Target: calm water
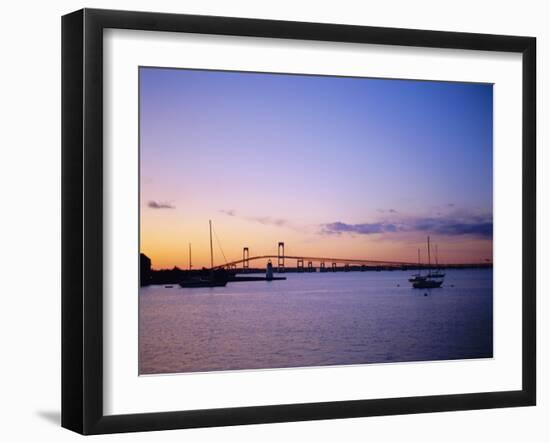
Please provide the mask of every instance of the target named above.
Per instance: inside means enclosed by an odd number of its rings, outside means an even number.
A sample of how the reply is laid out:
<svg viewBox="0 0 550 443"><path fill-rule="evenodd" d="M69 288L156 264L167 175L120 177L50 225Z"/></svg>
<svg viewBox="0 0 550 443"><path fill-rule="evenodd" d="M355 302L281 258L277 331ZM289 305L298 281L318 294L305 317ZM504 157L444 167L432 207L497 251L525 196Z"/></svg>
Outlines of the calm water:
<svg viewBox="0 0 550 443"><path fill-rule="evenodd" d="M443 289L413 290L407 280L411 272L398 271L300 274L288 273L286 281L230 283L224 288L189 288L153 286L140 289L140 368L141 374L334 365L492 357L493 340L492 291L492 270L448 270Z"/></svg>

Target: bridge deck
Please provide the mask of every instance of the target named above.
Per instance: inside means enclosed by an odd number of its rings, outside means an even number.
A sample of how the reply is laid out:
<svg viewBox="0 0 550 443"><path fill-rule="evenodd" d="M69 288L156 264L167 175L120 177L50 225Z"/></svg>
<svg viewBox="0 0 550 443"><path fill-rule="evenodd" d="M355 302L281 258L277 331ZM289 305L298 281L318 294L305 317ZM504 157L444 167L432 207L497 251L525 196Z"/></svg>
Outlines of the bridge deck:
<svg viewBox="0 0 550 443"><path fill-rule="evenodd" d="M227 267L236 266L248 262L257 260L274 259L282 258L286 260L304 260L321 263L322 262L347 264L368 265L402 266L417 266L418 263L381 260L356 259L325 257L301 256L294 256L287 255L283 256L275 255L259 255L261 256L246 257L248 258L228 262L222 265L215 266L214 269L218 269Z"/></svg>

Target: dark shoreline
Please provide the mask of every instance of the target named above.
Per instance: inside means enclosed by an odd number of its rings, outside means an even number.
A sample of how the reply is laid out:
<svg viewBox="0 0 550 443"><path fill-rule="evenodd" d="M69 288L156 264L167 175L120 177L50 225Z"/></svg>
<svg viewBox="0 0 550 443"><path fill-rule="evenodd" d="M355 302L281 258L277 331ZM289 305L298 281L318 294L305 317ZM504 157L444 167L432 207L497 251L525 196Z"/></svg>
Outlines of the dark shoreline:
<svg viewBox="0 0 550 443"><path fill-rule="evenodd" d="M197 270L182 270L176 267L172 269L157 270L142 268L140 274L140 286L156 285L177 284L182 281L197 277L209 277L212 272L224 276L229 281L238 281L236 275L249 274L265 274L265 268L234 269L230 270L218 269L214 271L205 268ZM386 271L401 272L406 271L413 272L419 269L426 270L429 266L403 266L399 267L379 266L356 266L350 265L336 267L335 270L328 268L322 270L318 267L306 268L288 267L281 273L274 272L281 276L287 273L308 273L356 272L373 272ZM454 264L452 265L440 265L437 269L493 269L493 264Z"/></svg>

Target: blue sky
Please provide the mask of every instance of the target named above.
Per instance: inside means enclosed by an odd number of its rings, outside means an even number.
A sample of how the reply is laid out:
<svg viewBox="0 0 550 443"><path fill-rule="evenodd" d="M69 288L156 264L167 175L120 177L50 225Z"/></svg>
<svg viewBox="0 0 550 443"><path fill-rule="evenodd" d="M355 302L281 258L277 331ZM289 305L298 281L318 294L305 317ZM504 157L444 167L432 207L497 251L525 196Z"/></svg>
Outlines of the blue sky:
<svg viewBox="0 0 550 443"><path fill-rule="evenodd" d="M452 262L492 257L492 169L493 85L480 84L192 70L140 68L140 117L142 245L157 252L163 264L177 259L179 252L159 235L189 237L189 241L202 242L201 225L213 218L237 254L241 243L251 243L265 249L278 238L289 238L299 250L324 248L333 253L357 255L369 253L395 258L415 256L417 251L410 245L423 243L427 234L435 235Z"/></svg>

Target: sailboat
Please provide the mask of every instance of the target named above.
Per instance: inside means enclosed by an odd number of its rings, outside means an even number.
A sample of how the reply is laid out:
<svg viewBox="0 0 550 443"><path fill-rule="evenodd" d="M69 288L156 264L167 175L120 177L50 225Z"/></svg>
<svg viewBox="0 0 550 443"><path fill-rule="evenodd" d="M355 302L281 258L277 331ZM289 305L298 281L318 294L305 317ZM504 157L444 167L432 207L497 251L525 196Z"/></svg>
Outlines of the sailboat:
<svg viewBox="0 0 550 443"><path fill-rule="evenodd" d="M436 267L434 272L430 273L433 278L443 278L445 277L445 273L443 272L439 266L438 261L438 246L436 243L435 248L435 263Z"/></svg>
<svg viewBox="0 0 550 443"><path fill-rule="evenodd" d="M421 269L422 269L421 265L420 254L420 249L418 249L418 272L410 277L408 281L412 283L416 281L420 280L424 278L421 273Z"/></svg>
<svg viewBox="0 0 550 443"><path fill-rule="evenodd" d="M430 243L430 238L428 235L427 239L428 259L428 273L424 276L418 276L411 282L413 288L418 289L426 289L437 288L441 287L443 282L443 278L435 276L431 271Z"/></svg>
<svg viewBox="0 0 550 443"><path fill-rule="evenodd" d="M211 268L207 275L192 276L188 279L183 280L179 282L179 285L184 288L220 287L223 287L227 285L228 279L227 273L223 270L214 270L212 235L212 221L209 219L210 235ZM191 246L189 243L189 267L191 271Z"/></svg>

